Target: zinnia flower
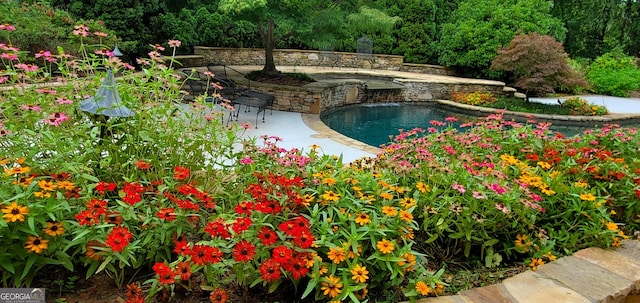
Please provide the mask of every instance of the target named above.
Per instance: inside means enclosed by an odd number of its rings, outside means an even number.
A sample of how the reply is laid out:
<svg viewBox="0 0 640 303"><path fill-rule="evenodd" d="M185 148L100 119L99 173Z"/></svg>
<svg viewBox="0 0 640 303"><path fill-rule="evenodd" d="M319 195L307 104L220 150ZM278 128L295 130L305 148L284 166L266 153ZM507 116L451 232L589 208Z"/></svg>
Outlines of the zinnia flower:
<svg viewBox="0 0 640 303"><path fill-rule="evenodd" d="M427 284L422 281L418 281L420 282L417 282L415 288L417 292L424 296L430 295L428 294L432 291L431 289Z"/></svg>
<svg viewBox="0 0 640 303"><path fill-rule="evenodd" d="M394 251L395 248L394 243L389 241L385 239L381 239L383 240L378 241L376 245L376 246L380 252L384 254L388 254Z"/></svg>
<svg viewBox="0 0 640 303"><path fill-rule="evenodd" d="M340 282L340 278L331 275L325 279L327 280L322 282L321 290L322 290L324 295L334 298L335 297L341 293L341 288L343 287L343 283L338 283Z"/></svg>
<svg viewBox="0 0 640 303"><path fill-rule="evenodd" d="M228 299L228 297L226 291L218 288L211 292L210 296L209 297L211 303L226 303Z"/></svg>
<svg viewBox="0 0 640 303"><path fill-rule="evenodd" d="M369 223L371 223L371 221L368 214L363 213L361 213L357 215L354 221L362 226L363 226Z"/></svg>
<svg viewBox="0 0 640 303"><path fill-rule="evenodd" d="M233 259L239 262L247 262L253 259L256 252L255 251L255 245L245 240L239 242L234 246L233 251Z"/></svg>
<svg viewBox="0 0 640 303"><path fill-rule="evenodd" d="M327 256L333 263L338 264L346 259L346 256L343 248L336 248L330 247Z"/></svg>
<svg viewBox="0 0 640 303"><path fill-rule="evenodd" d="M20 221L24 221L25 217L24 217L29 211L27 206L21 206L16 203L17 202L12 202L11 204L2 209L3 214L4 213L3 217L7 223L12 222Z"/></svg>
<svg viewBox="0 0 640 303"><path fill-rule="evenodd" d="M38 254L42 253L42 251L48 248L48 240L42 239L38 236L29 236L27 241L24 247L29 251Z"/></svg>
<svg viewBox="0 0 640 303"><path fill-rule="evenodd" d="M350 270L350 271L352 275L352 279L356 282L361 283L365 283L368 278L368 273L369 273L366 267L359 265L361 264L356 264L353 269Z"/></svg>
<svg viewBox="0 0 640 303"><path fill-rule="evenodd" d="M64 234L64 228L62 223L60 222L47 222L47 226L48 227L44 228L44 232L48 235L52 237L59 236L63 234Z"/></svg>

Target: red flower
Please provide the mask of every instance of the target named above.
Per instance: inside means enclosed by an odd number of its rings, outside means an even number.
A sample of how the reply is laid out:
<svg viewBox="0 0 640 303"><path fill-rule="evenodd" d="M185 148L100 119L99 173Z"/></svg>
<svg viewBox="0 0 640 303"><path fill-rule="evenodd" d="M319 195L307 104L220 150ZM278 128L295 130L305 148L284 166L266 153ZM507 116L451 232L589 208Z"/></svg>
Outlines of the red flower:
<svg viewBox="0 0 640 303"><path fill-rule="evenodd" d="M294 244L299 247L304 249L308 248L312 246L315 239L313 235L310 232L306 231L302 231L301 233L293 238Z"/></svg>
<svg viewBox="0 0 640 303"><path fill-rule="evenodd" d="M247 262L251 260L253 260L253 258L256 252L255 251L256 246L245 240L244 240L240 242L239 242L234 246L233 251L233 256L236 261L241 262Z"/></svg>
<svg viewBox="0 0 640 303"><path fill-rule="evenodd" d="M249 215L251 214L251 210L255 209L253 208L255 207L253 203L248 201L243 201L235 207L235 210L238 215L244 215L242 214Z"/></svg>
<svg viewBox="0 0 640 303"><path fill-rule="evenodd" d="M135 165L141 170L146 170L151 168L151 164L148 162L142 160L138 160Z"/></svg>
<svg viewBox="0 0 640 303"><path fill-rule="evenodd" d="M640 201L640 190L635 190L635 194L638 200L639 199Z"/></svg>
<svg viewBox="0 0 640 303"><path fill-rule="evenodd" d="M228 299L228 297L226 291L222 289L214 289L216 290L212 291L209 297L211 303L226 303Z"/></svg>
<svg viewBox="0 0 640 303"><path fill-rule="evenodd" d="M141 201L141 195L137 193L129 193L124 196L122 200L126 203L130 205L133 205Z"/></svg>
<svg viewBox="0 0 640 303"><path fill-rule="evenodd" d="M160 219L169 221L173 221L176 220L175 208L161 208L157 213L157 217Z"/></svg>
<svg viewBox="0 0 640 303"><path fill-rule="evenodd" d="M274 261L283 264L289 262L290 262L293 257L293 251L289 248L281 245L276 247L272 250L272 257Z"/></svg>
<svg viewBox="0 0 640 303"><path fill-rule="evenodd" d="M281 277L280 264L272 259L267 259L269 260L266 260L260 265L259 270L261 274L262 280L265 281L271 282L276 280Z"/></svg>
<svg viewBox="0 0 640 303"><path fill-rule="evenodd" d="M126 227L118 226L114 227L107 237L105 243L110 247L113 252L122 252L124 248L128 245L133 236L131 232Z"/></svg>
<svg viewBox="0 0 640 303"><path fill-rule="evenodd" d="M248 229L251 225L253 223L251 218L247 217L240 217L232 224L232 228L236 234L239 234Z"/></svg>
<svg viewBox="0 0 640 303"><path fill-rule="evenodd" d="M95 189L100 195L104 195L106 191L110 192L114 191L116 188L116 184L114 183L100 182L96 185Z"/></svg>
<svg viewBox="0 0 640 303"><path fill-rule="evenodd" d="M200 265L211 264L220 262L222 259L222 253L218 248L205 245L194 245L190 255L192 260L194 264Z"/></svg>
<svg viewBox="0 0 640 303"><path fill-rule="evenodd" d="M177 264L175 270L175 274L180 276L181 281L186 281L190 279L192 273L191 270L191 264L192 263L184 261L186 262L181 262Z"/></svg>
<svg viewBox="0 0 640 303"><path fill-rule="evenodd" d="M306 260L302 256L298 256L295 258L287 263L283 263L284 265L285 270L289 272L295 280L297 280L303 277L308 273L308 269L306 266Z"/></svg>
<svg viewBox="0 0 640 303"><path fill-rule="evenodd" d="M277 242L278 238L277 234L271 228L264 226L260 231L257 236L262 242L263 245L268 246L275 244Z"/></svg>
<svg viewBox="0 0 640 303"><path fill-rule="evenodd" d="M107 200L93 199L91 199L86 205L87 210L92 212L93 213L97 216L99 216L106 213Z"/></svg>
<svg viewBox="0 0 640 303"><path fill-rule="evenodd" d="M213 237L220 237L223 239L227 239L231 238L231 234L228 229L228 225L224 223L224 219L218 219L213 222L209 222L205 228L204 231L208 233Z"/></svg>
<svg viewBox="0 0 640 303"><path fill-rule="evenodd" d="M175 282L175 278L174 273L168 265L164 263L155 263L152 268L157 275L158 281L162 284L172 284Z"/></svg>
<svg viewBox="0 0 640 303"><path fill-rule="evenodd" d="M88 210L84 210L75 216L76 222L77 220L80 225L84 225L91 226L98 223L98 218L99 216L94 214L93 212Z"/></svg>
<svg viewBox="0 0 640 303"><path fill-rule="evenodd" d="M176 166L174 169L174 178L178 180L183 180L189 178L190 174L190 170L187 168L180 166Z"/></svg>
<svg viewBox="0 0 640 303"><path fill-rule="evenodd" d="M175 247L173 251L174 252L182 256L191 255L191 248L189 247L189 243L186 241L176 241L175 243Z"/></svg>

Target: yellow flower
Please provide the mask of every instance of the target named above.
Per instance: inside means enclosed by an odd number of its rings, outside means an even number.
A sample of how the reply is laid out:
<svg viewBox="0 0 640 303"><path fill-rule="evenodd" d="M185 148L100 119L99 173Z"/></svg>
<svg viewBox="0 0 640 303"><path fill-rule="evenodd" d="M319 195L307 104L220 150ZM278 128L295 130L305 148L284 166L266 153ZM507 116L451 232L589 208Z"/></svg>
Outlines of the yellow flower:
<svg viewBox="0 0 640 303"><path fill-rule="evenodd" d="M387 216L392 217L397 215L398 213L397 209L395 207L389 206L383 206L382 209L382 213L386 215Z"/></svg>
<svg viewBox="0 0 640 303"><path fill-rule="evenodd" d="M48 248L48 240L41 239L40 237L30 236L29 235L28 240L25 244L25 248L29 250L27 251L33 252L39 254L44 250Z"/></svg>
<svg viewBox="0 0 640 303"><path fill-rule="evenodd" d="M582 194L580 195L580 199L587 201L593 201L597 198L595 196L590 193L586 193L588 194Z"/></svg>
<svg viewBox="0 0 640 303"><path fill-rule="evenodd" d="M362 190L362 188L358 186L352 186L352 187L351 189L356 192L361 192Z"/></svg>
<svg viewBox="0 0 640 303"><path fill-rule="evenodd" d="M407 211L403 210L400 213L400 218L408 223L411 223L413 219L414 218L412 214Z"/></svg>
<svg viewBox="0 0 640 303"><path fill-rule="evenodd" d="M51 197L51 193L49 192L36 191L35 193L34 191L34 196L38 198L49 198Z"/></svg>
<svg viewBox="0 0 640 303"><path fill-rule="evenodd" d="M525 252L526 252L530 249L531 243L528 239L528 236L524 234L522 235L518 234L516 237L515 243L516 247L520 248L521 249Z"/></svg>
<svg viewBox="0 0 640 303"><path fill-rule="evenodd" d="M551 252L549 252L542 256L546 258L547 258L548 261L554 261L558 258Z"/></svg>
<svg viewBox="0 0 640 303"><path fill-rule="evenodd" d="M56 185L51 181L43 180L39 180L38 182L38 186L44 191L53 191L56 189Z"/></svg>
<svg viewBox="0 0 640 303"><path fill-rule="evenodd" d="M376 246L381 253L385 254L389 254L394 251L395 248L394 243L389 241L385 239L381 239L383 240L378 241L376 245Z"/></svg>
<svg viewBox="0 0 640 303"><path fill-rule="evenodd" d="M23 167L17 166L19 167L14 167L6 169L4 169L5 175L7 176L11 176L19 174L25 174L29 172L30 172L30 167Z"/></svg>
<svg viewBox="0 0 640 303"><path fill-rule="evenodd" d="M402 261L398 261L398 265L402 267L406 265L409 265L404 269L407 271L412 271L416 268L414 268L417 263L416 258L417 260L416 256L410 253L406 253L401 256L402 260L403 259Z"/></svg>
<svg viewBox="0 0 640 303"><path fill-rule="evenodd" d="M431 190L428 184L425 184L425 183L421 181L416 184L416 188L422 193L426 193L431 191Z"/></svg>
<svg viewBox="0 0 640 303"><path fill-rule="evenodd" d="M47 227L42 230L48 235L52 237L58 236L64 234L65 229L64 228L61 222L47 222Z"/></svg>
<svg viewBox="0 0 640 303"><path fill-rule="evenodd" d="M541 191L545 194L549 196L554 195L556 192L553 190L552 190L545 188L541 188Z"/></svg>
<svg viewBox="0 0 640 303"><path fill-rule="evenodd" d="M353 275L352 278L355 282L360 283L364 283L367 281L369 272L367 271L366 267L359 265L361 264L356 264L353 269L350 270L351 274Z"/></svg>
<svg viewBox="0 0 640 303"><path fill-rule="evenodd" d="M588 186L588 183L581 181L576 181L578 182L574 182L574 186L578 187L583 188Z"/></svg>
<svg viewBox="0 0 640 303"><path fill-rule="evenodd" d="M339 200L340 199L340 195L331 191L328 191L324 193L322 197L326 200L329 201L335 202Z"/></svg>
<svg viewBox="0 0 640 303"><path fill-rule="evenodd" d="M29 211L27 206L21 206L16 203L17 202L12 202L11 204L2 209L3 214L4 213L3 217L7 223L12 222L21 221L21 223L25 219L24 215L28 214Z"/></svg>
<svg viewBox="0 0 640 303"><path fill-rule="evenodd" d="M532 259L529 265L532 269L532 270L536 271L538 267L546 263L544 261L542 258L532 258Z"/></svg>
<svg viewBox="0 0 640 303"><path fill-rule="evenodd" d="M354 292L356 296L359 300L364 300L366 297L368 293L368 290L365 286L364 288L357 290Z"/></svg>
<svg viewBox="0 0 640 303"><path fill-rule="evenodd" d="M414 198L404 197L399 203L402 208L407 209L413 207L415 204L416 206L416 201Z"/></svg>
<svg viewBox="0 0 640 303"><path fill-rule="evenodd" d="M432 291L430 287L425 283L423 281L419 281L418 283L417 281L415 288L417 292L424 296L428 296Z"/></svg>
<svg viewBox="0 0 640 303"><path fill-rule="evenodd" d="M352 246L348 243L343 243L343 246L346 251L346 257L349 259L353 259L356 257L360 256L361 251L362 253L362 248L360 244L357 245L356 251L353 251L353 250Z"/></svg>
<svg viewBox="0 0 640 303"><path fill-rule="evenodd" d="M335 184L336 183L336 179L331 177L327 177L322 180L322 184L327 184L325 185L331 186Z"/></svg>
<svg viewBox="0 0 640 303"><path fill-rule="evenodd" d="M549 169L551 168L551 164L547 162L542 161L538 161L540 162L537 162L537 165L544 169Z"/></svg>
<svg viewBox="0 0 640 303"><path fill-rule="evenodd" d="M62 188L66 190L72 190L75 188L75 184L73 182L64 180L66 181L60 181L56 183L56 187L58 188Z"/></svg>
<svg viewBox="0 0 640 303"><path fill-rule="evenodd" d="M393 199L393 195L387 192L384 192L380 194L380 196L382 199L389 200Z"/></svg>
<svg viewBox="0 0 640 303"><path fill-rule="evenodd" d="M618 225L616 223L612 222L607 222L606 224L607 230L609 230L613 231L618 230Z"/></svg>
<svg viewBox="0 0 640 303"><path fill-rule="evenodd" d="M331 275L325 278L327 280L322 282L321 290L322 290L324 295L328 296L331 298L333 298L340 294L343 283L338 283L340 282L340 278L335 277Z"/></svg>
<svg viewBox="0 0 640 303"><path fill-rule="evenodd" d="M356 215L355 222L363 226L371 222L370 216L365 213L358 213L360 214Z"/></svg>
<svg viewBox="0 0 640 303"><path fill-rule="evenodd" d="M336 248L330 247L327 256L333 263L338 264L346 259L346 256L343 248Z"/></svg>

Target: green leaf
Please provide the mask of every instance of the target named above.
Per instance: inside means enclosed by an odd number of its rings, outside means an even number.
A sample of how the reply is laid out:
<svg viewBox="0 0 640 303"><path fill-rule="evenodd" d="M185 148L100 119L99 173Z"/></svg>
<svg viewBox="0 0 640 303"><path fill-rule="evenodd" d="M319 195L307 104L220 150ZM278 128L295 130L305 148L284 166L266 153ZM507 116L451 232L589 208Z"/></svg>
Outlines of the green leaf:
<svg viewBox="0 0 640 303"><path fill-rule="evenodd" d="M303 299L305 298L314 290L317 283L315 280L309 280L309 281L305 290L301 298Z"/></svg>
<svg viewBox="0 0 640 303"><path fill-rule="evenodd" d="M6 270L13 274L15 274L15 269L13 265L10 260L6 259L2 258L4 259L0 259L0 266Z"/></svg>

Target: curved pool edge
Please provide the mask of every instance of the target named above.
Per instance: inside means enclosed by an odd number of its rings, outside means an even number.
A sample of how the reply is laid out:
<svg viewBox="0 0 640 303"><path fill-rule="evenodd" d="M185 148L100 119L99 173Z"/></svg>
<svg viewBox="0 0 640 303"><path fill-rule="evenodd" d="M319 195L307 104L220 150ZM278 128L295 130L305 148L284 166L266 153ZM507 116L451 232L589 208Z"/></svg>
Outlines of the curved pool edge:
<svg viewBox="0 0 640 303"><path fill-rule="evenodd" d="M321 121L319 114L302 113L301 116L303 121L307 126L313 130L318 133L315 137L322 138L326 138L344 145L376 155L380 153L382 149L357 140L351 138L337 132L329 127Z"/></svg>
<svg viewBox="0 0 640 303"><path fill-rule="evenodd" d="M527 120L533 118L539 121L548 122L560 125L573 125L577 126L589 124L593 125L597 123L626 125L631 124L640 124L640 114L611 114L604 116L582 116L560 115L537 114L509 111L498 109L463 104L448 100L435 100L424 103L433 103L444 109L463 114L474 116L485 116L491 114L498 114L502 113L504 118L511 119ZM348 137L332 129L321 121L320 116L322 113L318 114L302 113L302 120L311 129L318 133L317 137L322 138L326 138L334 141L369 153L378 155L382 149Z"/></svg>
<svg viewBox="0 0 640 303"><path fill-rule="evenodd" d="M618 113L601 116L556 115L527 113L511 111L463 104L448 100L433 100L439 106L437 107L454 112L477 117L484 116L491 114L503 114L504 118L509 120L513 119L519 122L527 122L525 121L532 118L542 122L549 122L556 125L567 126L585 126L589 127L598 124L619 124L623 126L634 124L640 124L640 114L627 113L629 114Z"/></svg>

